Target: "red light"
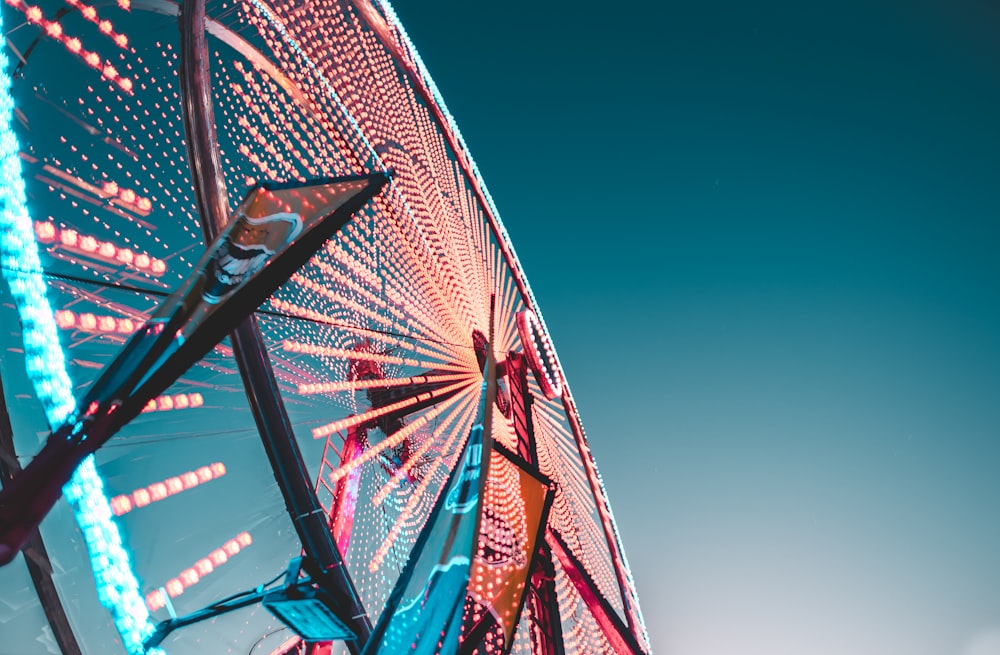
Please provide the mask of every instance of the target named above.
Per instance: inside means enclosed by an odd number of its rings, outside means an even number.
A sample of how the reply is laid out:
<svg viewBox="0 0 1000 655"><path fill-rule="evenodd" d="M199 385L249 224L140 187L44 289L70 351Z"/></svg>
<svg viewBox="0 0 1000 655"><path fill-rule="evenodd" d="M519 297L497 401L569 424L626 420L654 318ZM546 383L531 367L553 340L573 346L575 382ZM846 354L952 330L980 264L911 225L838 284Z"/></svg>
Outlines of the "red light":
<svg viewBox="0 0 1000 655"><path fill-rule="evenodd" d="M146 487L135 490L131 495L132 503L128 503L129 495L118 496L111 502L117 516L128 512L137 507L143 507L153 502L159 501L205 482L213 478L212 470L222 470L216 476L224 475L226 469L222 464L217 462L208 467L202 467L208 474L200 480L198 474L192 470L177 476L170 477L161 482L154 483Z"/></svg>
<svg viewBox="0 0 1000 655"><path fill-rule="evenodd" d="M133 507L131 500L128 495L120 495L111 499L110 504L113 512L117 517L130 511Z"/></svg>
<svg viewBox="0 0 1000 655"><path fill-rule="evenodd" d="M56 322L59 328L66 329L71 328L75 325L76 319L75 314L69 310L58 310L55 314Z"/></svg>
<svg viewBox="0 0 1000 655"><path fill-rule="evenodd" d="M165 606L165 598L160 590L155 590L146 596L146 603L151 612L161 609Z"/></svg>
<svg viewBox="0 0 1000 655"><path fill-rule="evenodd" d="M80 249L86 252L91 253L97 252L98 248L98 242L94 237L90 236L84 236L80 241L79 245Z"/></svg>
<svg viewBox="0 0 1000 655"><path fill-rule="evenodd" d="M53 223L49 222L35 222L34 226L36 235L39 241L47 243L52 241L55 239L56 229Z"/></svg>
<svg viewBox="0 0 1000 655"><path fill-rule="evenodd" d="M101 316L98 320L98 329L103 332L112 332L116 331L116 321L113 317L105 316Z"/></svg>
<svg viewBox="0 0 1000 655"><path fill-rule="evenodd" d="M98 257L110 263L118 263L138 269L150 271L155 275L162 275L166 270L166 264L162 260L151 258L148 254L135 252L127 248L120 248L112 242L101 241L90 235L81 236L77 231L69 229L59 231L53 224L40 222L35 224L35 230L39 237L39 241L53 241L57 234L59 241L64 247L76 249L90 256ZM114 183L106 183L102 191L107 192L113 188L118 189ZM132 192L134 198L134 192L123 191L122 196Z"/></svg>
<svg viewBox="0 0 1000 655"><path fill-rule="evenodd" d="M185 587L188 587L198 583L200 577L197 571L193 567L185 570L179 576Z"/></svg>
<svg viewBox="0 0 1000 655"><path fill-rule="evenodd" d="M145 489L137 489L133 494L133 500L136 507L143 507L149 505L151 501L152 503L149 492Z"/></svg>
<svg viewBox="0 0 1000 655"><path fill-rule="evenodd" d="M158 501L166 498L168 494L166 485L160 482L150 485L149 488L150 496L152 501Z"/></svg>
<svg viewBox="0 0 1000 655"><path fill-rule="evenodd" d="M165 587L168 593L171 597L175 597L181 595L184 589L184 586L180 579L174 578L166 583Z"/></svg>
<svg viewBox="0 0 1000 655"><path fill-rule="evenodd" d="M88 313L77 315L70 310L57 310L56 315L56 324L62 329L70 329L75 328L83 331L126 334L131 334L141 324L128 318L118 318L111 316L98 316ZM147 407L144 411L151 409Z"/></svg>

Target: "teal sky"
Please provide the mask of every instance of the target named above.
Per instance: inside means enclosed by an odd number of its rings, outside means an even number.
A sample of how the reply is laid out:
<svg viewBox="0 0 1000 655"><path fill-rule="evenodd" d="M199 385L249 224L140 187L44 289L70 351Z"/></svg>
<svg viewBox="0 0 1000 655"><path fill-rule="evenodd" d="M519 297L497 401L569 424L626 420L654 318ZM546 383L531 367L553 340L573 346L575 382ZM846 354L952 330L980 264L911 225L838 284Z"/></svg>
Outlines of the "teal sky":
<svg viewBox="0 0 1000 655"><path fill-rule="evenodd" d="M984 1L708 2L494 4L398 1L395 7L435 78L489 184L552 331L607 486L638 586L655 651L664 655L1000 655L1000 320L1000 7Z"/></svg>

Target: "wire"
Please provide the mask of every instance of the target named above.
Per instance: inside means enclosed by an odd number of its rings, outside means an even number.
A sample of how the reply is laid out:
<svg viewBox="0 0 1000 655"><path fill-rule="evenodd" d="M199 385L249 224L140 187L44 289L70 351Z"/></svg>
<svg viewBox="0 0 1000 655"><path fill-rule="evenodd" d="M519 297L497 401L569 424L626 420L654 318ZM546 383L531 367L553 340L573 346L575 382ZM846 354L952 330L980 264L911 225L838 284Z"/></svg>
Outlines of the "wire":
<svg viewBox="0 0 1000 655"><path fill-rule="evenodd" d="M170 292L159 289L146 288L119 283L84 278L68 274L42 270L42 275L48 278L107 288L118 289L126 291L163 297L170 295ZM3 269L15 273L22 273L29 274L31 271L8 266L2 266Z"/></svg>
<svg viewBox="0 0 1000 655"><path fill-rule="evenodd" d="M234 594L225 598L215 601L204 609L219 609L222 604L261 592L266 588L279 580L287 574L283 571L270 580L252 589Z"/></svg>
<svg viewBox="0 0 1000 655"><path fill-rule="evenodd" d="M358 326L319 319L288 314L271 310L259 309L255 313L263 315L311 323L331 327L371 333L411 340L463 348L475 349L474 345L464 344L366 327ZM62 281L155 296L160 298L169 296L171 292L155 289L99 280L94 280L63 273L57 273L43 270L42 273L45 277ZM14 272L29 272L24 270L1 265L0 268Z"/></svg>
<svg viewBox="0 0 1000 655"><path fill-rule="evenodd" d="M136 435L121 439L117 441L107 443L100 448L104 449L141 446L178 440L227 437L249 437L257 434L256 428L249 427L225 430L180 434L153 438ZM299 428L323 422L317 418L306 421L298 421L292 423L293 428Z"/></svg>
<svg viewBox="0 0 1000 655"><path fill-rule="evenodd" d="M289 629L287 626L283 626L274 630L263 635L253 644L248 652L248 655L251 655L255 649L263 643L266 639L275 634L286 631Z"/></svg>
<svg viewBox="0 0 1000 655"><path fill-rule="evenodd" d="M251 436L256 435L255 429L249 427L229 430L183 434L178 434L157 438L145 438L141 436L133 436L109 442L102 447L101 449L144 446L148 444L152 444L182 440L208 438Z"/></svg>

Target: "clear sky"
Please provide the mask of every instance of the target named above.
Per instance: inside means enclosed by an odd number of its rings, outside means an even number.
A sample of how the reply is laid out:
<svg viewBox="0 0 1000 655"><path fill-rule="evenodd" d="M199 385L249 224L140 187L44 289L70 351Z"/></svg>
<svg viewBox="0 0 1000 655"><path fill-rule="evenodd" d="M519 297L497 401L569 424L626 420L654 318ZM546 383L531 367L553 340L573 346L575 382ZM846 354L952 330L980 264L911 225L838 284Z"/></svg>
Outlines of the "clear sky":
<svg viewBox="0 0 1000 655"><path fill-rule="evenodd" d="M473 3L397 1L396 9L437 82L491 188L556 341L609 492L637 582L654 649L662 655L1000 655L1000 318L1000 9L988 0L792 2Z"/></svg>

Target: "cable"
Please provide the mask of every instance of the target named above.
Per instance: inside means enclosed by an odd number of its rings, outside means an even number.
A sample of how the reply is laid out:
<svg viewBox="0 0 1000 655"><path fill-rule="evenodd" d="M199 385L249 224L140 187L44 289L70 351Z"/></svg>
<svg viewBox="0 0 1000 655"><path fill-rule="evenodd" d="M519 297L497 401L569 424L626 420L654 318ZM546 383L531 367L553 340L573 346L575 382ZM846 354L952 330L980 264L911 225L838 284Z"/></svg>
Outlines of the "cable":
<svg viewBox="0 0 1000 655"><path fill-rule="evenodd" d="M286 631L289 629L287 626L283 626L274 630L263 635L253 644L248 652L248 655L252 655L253 651L265 641L266 639L275 634Z"/></svg>
<svg viewBox="0 0 1000 655"><path fill-rule="evenodd" d="M269 586L282 578L286 575L286 571L283 571L270 580L252 589L234 594L225 598L215 601L204 609L219 609L221 605L231 601L257 593L261 592Z"/></svg>
<svg viewBox="0 0 1000 655"><path fill-rule="evenodd" d="M301 321L331 327L365 332L441 345L445 345L462 348L475 349L474 345L464 344L383 330L374 328L364 327L307 317L297 316L271 310L257 309L256 314ZM160 297L167 297L171 293L163 290L134 286L120 283L89 279L67 274L42 270L43 276L52 279L107 288ZM3 266L3 269L14 272L27 272L19 269Z"/></svg>
<svg viewBox="0 0 1000 655"><path fill-rule="evenodd" d="M54 279L82 284L87 284L104 288L116 289L161 297L166 297L170 295L170 292L158 289L145 288L118 283L83 278L67 274L42 270L43 276ZM17 269L6 268L16 272Z"/></svg>
<svg viewBox="0 0 1000 655"><path fill-rule="evenodd" d="M168 436L151 438L140 435L133 436L103 445L101 449L141 446L178 440L227 437L242 437L256 434L256 428L247 427L227 430L181 434L175 434ZM314 419L306 421L297 421L292 424L294 429L317 424L323 422L323 419Z"/></svg>

